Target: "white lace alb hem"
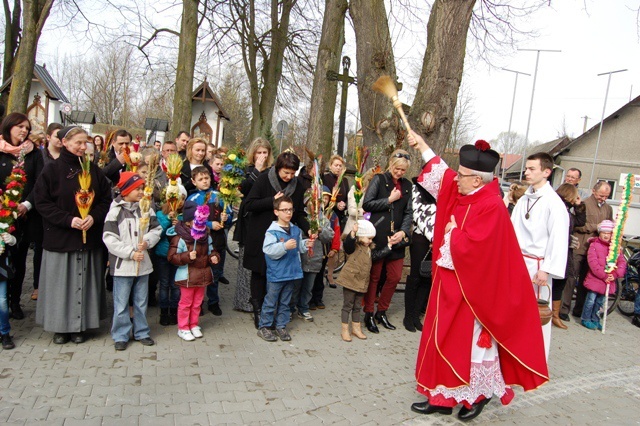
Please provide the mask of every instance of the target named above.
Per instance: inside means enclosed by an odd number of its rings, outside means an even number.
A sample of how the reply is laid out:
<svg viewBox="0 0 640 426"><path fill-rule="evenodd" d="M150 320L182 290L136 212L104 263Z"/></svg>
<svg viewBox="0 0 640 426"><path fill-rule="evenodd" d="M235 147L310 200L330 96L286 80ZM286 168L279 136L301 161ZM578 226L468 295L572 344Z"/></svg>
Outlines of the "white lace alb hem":
<svg viewBox="0 0 640 426"><path fill-rule="evenodd" d="M451 248L450 243L451 235L451 231L450 231L444 235L444 241L440 249L440 258L436 262L437 265L446 269L455 270L454 266L453 261L451 254Z"/></svg>
<svg viewBox="0 0 640 426"><path fill-rule="evenodd" d="M466 400L469 404L473 404L481 395L487 398L493 397L494 395L501 398L506 392L507 388L501 372L499 358L492 361L485 361L481 363L472 363L470 374L470 385L451 389L440 385L429 393L433 396L439 394L446 398L454 398L457 403L461 403Z"/></svg>
<svg viewBox="0 0 640 426"><path fill-rule="evenodd" d="M425 174L423 179L419 184L426 190L437 200L440 189L442 179L446 171L450 167L443 161L445 160L440 159L440 162L432 165L430 172Z"/></svg>

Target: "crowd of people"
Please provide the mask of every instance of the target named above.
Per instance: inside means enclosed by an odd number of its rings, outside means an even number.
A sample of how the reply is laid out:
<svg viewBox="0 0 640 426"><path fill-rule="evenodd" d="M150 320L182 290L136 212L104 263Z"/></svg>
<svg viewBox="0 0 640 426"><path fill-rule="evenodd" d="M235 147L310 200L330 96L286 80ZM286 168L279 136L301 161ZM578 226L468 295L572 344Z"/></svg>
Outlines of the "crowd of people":
<svg viewBox="0 0 640 426"><path fill-rule="evenodd" d="M614 225L611 208L606 202L612 187L599 181L585 200L578 190L580 170L568 169L565 182L554 191L549 182L554 160L545 152L527 157L524 184L514 183L503 199L493 172L500 157L484 140L461 148L458 171L451 170L416 133L410 132L407 140L415 152L398 149L391 153L384 170L368 170L361 179L364 196L356 202L356 186L342 176L347 165L343 157L332 155L326 171L321 169L322 197L327 213L316 230L310 226L308 213L315 168L287 150L274 158L269 140L257 137L247 149L247 166L239 189L243 196L239 206L224 206L217 191L227 151L182 130L174 140L143 147L136 172L126 170L132 137L125 129L114 132L109 148L101 136L92 136L79 127L51 124L43 136L33 132L27 116L12 112L1 122L0 177L3 191L12 191L6 182L19 158L26 177L13 229L0 229L0 329L3 349L13 349L9 318L24 319L20 303L29 247L33 247L34 290L30 297L37 301L36 322L53 335L55 344L84 343L87 330L98 328L105 317L107 291L113 292L112 334L115 350L126 350L131 340L154 346L147 318L147 306L159 304L161 326L177 326L177 336L188 342L204 337L198 318L207 312L221 316L219 283L230 283L224 276L227 230L236 218L234 238L239 246L233 308L251 314L259 337L269 342L292 340L287 325L294 317L313 322L313 311L326 308L323 299L325 284L343 287L340 335L344 342L366 338L361 322L370 333L396 329L388 314L409 251L411 262L406 281L403 326L409 332L423 331L416 368L417 390L429 400L413 404L412 410L424 414L451 414L454 406L463 404L457 416L464 422L476 417L494 395L507 405L513 398L512 385L534 390L547 381L551 326L566 330L575 288L578 294L572 313L586 329L599 329L605 288L615 291L615 280L625 274L624 258L620 255L617 269L605 274L604 267ZM177 213L162 196L168 182L167 162L173 153L181 156L180 203ZM141 203L152 157L160 159L153 180L153 202L144 227ZM92 198L88 214L81 214L77 200L81 178L89 179ZM423 167L413 180L405 177L414 157ZM341 249L349 256L341 272L335 277L336 259ZM551 322L541 322L539 304L550 306ZM640 311L632 321L640 327Z"/></svg>

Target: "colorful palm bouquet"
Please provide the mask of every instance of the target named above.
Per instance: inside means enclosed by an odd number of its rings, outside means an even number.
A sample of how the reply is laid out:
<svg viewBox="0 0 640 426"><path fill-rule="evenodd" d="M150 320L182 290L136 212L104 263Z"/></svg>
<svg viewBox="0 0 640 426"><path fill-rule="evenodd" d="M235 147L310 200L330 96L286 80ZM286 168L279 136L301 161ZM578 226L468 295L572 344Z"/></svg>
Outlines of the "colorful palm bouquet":
<svg viewBox="0 0 640 426"><path fill-rule="evenodd" d="M153 200L152 199L156 173L159 163L158 155L151 155L149 159L149 163L148 165L149 171L146 178L143 196L139 203L140 213L138 240L138 244L142 244L144 235L147 232L150 220L150 210ZM139 274L140 262L137 262L136 277Z"/></svg>
<svg viewBox="0 0 640 426"><path fill-rule="evenodd" d="M85 219L88 215L92 205L95 195L94 191L91 188L91 178L90 169L91 161L89 155L85 153L83 157L79 159L81 167L81 173L78 175L80 187L75 194L75 199L78 210L82 219ZM82 232L83 244L86 244L86 237L87 233L84 229Z"/></svg>
<svg viewBox="0 0 640 426"><path fill-rule="evenodd" d="M354 154L354 163L356 167L356 171L354 181L354 196L356 203L357 208L364 194L363 184L363 180L365 167L369 154L369 152L367 148L363 146L356 146ZM356 220L358 220L358 213L356 213Z"/></svg>
<svg viewBox="0 0 640 426"><path fill-rule="evenodd" d="M629 172L625 178L624 189L621 196L621 202L618 208L616 218L616 222L611 239L608 255L606 259L605 273L610 274L616 269L621 246L624 228L628 215L628 210L632 197L632 193L635 183L635 176ZM608 298L610 283L608 280L606 284L603 313L602 333L605 334L606 328L606 322L608 306Z"/></svg>
<svg viewBox="0 0 640 426"><path fill-rule="evenodd" d="M181 196L177 180L180 176L183 165L183 161L177 153L169 155L166 161L166 173L169 183L164 192L164 198L169 206L170 212L170 216L175 219L181 203Z"/></svg>
<svg viewBox="0 0 640 426"><path fill-rule="evenodd" d="M330 218L333 210L335 207L337 199L340 189L343 178L347 168L344 168L341 173L338 177L334 186L331 191L331 196L330 201L325 211L325 217Z"/></svg>
<svg viewBox="0 0 640 426"><path fill-rule="evenodd" d="M245 177L245 169L247 165L246 154L240 147L235 147L229 151L225 158L223 167L220 176L220 180L218 189L220 198L223 205L223 212L226 212L229 207L239 204L242 195L241 194L239 188Z"/></svg>
<svg viewBox="0 0 640 426"><path fill-rule="evenodd" d="M0 232L5 232L12 233L16 230L14 224L18 217L18 207L21 201L24 188L27 181L26 173L23 168L24 164L24 151L21 151L15 164L10 174L5 181L5 189L4 194L0 189ZM0 253L4 252L5 246L4 240L0 239Z"/></svg>
<svg viewBox="0 0 640 426"><path fill-rule="evenodd" d="M307 211L307 218L309 225L310 240L312 241L311 247L309 247L308 252L309 256L313 257L313 243L316 237L319 233L322 225L324 207L322 197L322 184L320 180L320 166L317 158L313 160L312 169L308 171L310 176L312 177L312 182L310 187L306 192L305 196Z"/></svg>

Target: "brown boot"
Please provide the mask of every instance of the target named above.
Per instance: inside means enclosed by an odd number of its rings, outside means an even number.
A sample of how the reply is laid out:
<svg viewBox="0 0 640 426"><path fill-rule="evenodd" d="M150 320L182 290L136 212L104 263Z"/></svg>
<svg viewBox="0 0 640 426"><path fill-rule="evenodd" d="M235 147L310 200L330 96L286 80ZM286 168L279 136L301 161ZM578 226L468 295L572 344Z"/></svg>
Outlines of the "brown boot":
<svg viewBox="0 0 640 426"><path fill-rule="evenodd" d="M567 329L568 327L563 323L559 317L559 314L562 302L561 300L557 301L553 301L552 304L552 324L557 327L561 329Z"/></svg>
<svg viewBox="0 0 640 426"><path fill-rule="evenodd" d="M361 340L367 339L367 336L363 334L361 327L361 323L357 322L352 322L352 334L359 339L363 339Z"/></svg>
<svg viewBox="0 0 640 426"><path fill-rule="evenodd" d="M341 326L342 326L341 331L341 336L343 341L350 342L352 341L349 330L349 324L347 323L342 323Z"/></svg>

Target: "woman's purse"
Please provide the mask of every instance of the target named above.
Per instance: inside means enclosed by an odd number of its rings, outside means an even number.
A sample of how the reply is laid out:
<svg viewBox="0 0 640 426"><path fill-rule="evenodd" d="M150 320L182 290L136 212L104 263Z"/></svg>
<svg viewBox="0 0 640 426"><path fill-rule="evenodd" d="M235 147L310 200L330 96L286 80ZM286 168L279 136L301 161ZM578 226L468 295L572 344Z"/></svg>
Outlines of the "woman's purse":
<svg viewBox="0 0 640 426"><path fill-rule="evenodd" d="M428 251L421 262L420 265L419 273L420 277L425 278L430 277L432 273L432 260L428 259L427 258L431 252L431 246L430 246Z"/></svg>
<svg viewBox="0 0 640 426"><path fill-rule="evenodd" d="M551 321L553 313L549 305L549 299L551 295L549 291L549 298L545 299L540 299L540 286L538 286L537 301L541 323L542 326L547 325Z"/></svg>

